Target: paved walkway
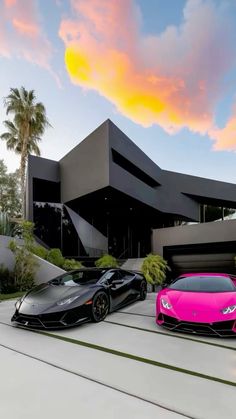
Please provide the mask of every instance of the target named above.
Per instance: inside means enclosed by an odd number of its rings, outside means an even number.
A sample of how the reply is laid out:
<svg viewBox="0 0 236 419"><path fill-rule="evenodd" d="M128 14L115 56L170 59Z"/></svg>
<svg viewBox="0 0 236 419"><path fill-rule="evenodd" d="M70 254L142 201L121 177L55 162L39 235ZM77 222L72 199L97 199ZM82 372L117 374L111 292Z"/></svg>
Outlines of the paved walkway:
<svg viewBox="0 0 236 419"><path fill-rule="evenodd" d="M86 419L94 417L104 419L160 418L164 419L183 418L210 419L235 418L236 370L236 339L197 338L187 335L169 333L156 326L154 317L155 295L149 295L146 301L136 303L108 316L105 322L97 324L88 323L72 329L41 334L10 326L9 320L14 309L13 301L0 303L0 418L13 419L63 418L67 415L75 414Z"/></svg>

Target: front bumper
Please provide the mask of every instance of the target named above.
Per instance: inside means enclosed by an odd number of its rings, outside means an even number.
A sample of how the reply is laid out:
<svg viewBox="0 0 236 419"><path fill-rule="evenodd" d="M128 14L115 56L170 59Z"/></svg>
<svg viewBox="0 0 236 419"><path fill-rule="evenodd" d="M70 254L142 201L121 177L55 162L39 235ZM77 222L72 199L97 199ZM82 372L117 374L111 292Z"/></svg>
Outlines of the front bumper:
<svg viewBox="0 0 236 419"><path fill-rule="evenodd" d="M169 330L178 332L195 334L196 335L200 335L220 337L232 337L232 336L236 337L236 320L232 320L209 323L199 323L182 321L170 316L160 313L157 318L156 321L157 324L160 325Z"/></svg>
<svg viewBox="0 0 236 419"><path fill-rule="evenodd" d="M30 315L22 313L16 310L11 320L12 322L16 323L25 327L43 329L56 329L69 327L77 325L86 321L90 319L91 317L90 307L88 305L84 305L74 309L57 312L51 313L45 313L38 315Z"/></svg>

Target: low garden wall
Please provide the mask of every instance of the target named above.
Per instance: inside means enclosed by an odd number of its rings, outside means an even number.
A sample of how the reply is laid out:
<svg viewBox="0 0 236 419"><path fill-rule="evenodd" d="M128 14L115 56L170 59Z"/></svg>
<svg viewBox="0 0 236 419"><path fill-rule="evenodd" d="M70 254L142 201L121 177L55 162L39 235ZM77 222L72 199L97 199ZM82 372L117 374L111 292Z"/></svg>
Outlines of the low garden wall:
<svg viewBox="0 0 236 419"><path fill-rule="evenodd" d="M61 274L65 272L64 270L39 257L35 255L34 256L37 261L38 265L35 277L35 283L38 284L48 281ZM2 264L11 271L14 269L15 259L14 255L11 250L8 249L9 242L12 240L12 237L4 236L0 235L0 265ZM21 242L21 240L18 241Z"/></svg>

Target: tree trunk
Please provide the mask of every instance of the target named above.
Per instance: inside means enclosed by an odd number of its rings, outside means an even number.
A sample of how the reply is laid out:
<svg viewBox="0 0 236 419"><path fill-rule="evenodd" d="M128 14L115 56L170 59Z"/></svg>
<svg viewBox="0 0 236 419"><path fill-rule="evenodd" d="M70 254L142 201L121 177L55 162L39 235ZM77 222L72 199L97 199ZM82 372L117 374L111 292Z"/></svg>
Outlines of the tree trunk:
<svg viewBox="0 0 236 419"><path fill-rule="evenodd" d="M21 208L22 218L26 217L25 216L25 164L26 166L25 158L22 152L21 156L20 169L20 173L21 191Z"/></svg>
<svg viewBox="0 0 236 419"><path fill-rule="evenodd" d="M22 201L21 206L22 214L22 218L25 218L25 175L26 167L27 155L28 155L27 151L27 147L29 139L29 125L30 124L26 123L23 135L22 136L22 140L23 144L21 154L20 168L21 188L21 197Z"/></svg>

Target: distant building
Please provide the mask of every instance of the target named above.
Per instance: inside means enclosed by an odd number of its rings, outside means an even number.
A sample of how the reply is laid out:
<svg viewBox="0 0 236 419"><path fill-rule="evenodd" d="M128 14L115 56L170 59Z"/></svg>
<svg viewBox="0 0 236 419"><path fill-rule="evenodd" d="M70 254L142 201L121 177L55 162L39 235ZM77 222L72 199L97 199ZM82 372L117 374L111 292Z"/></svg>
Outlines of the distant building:
<svg viewBox="0 0 236 419"><path fill-rule="evenodd" d="M152 250L152 230L194 222L207 222L234 215L236 206L236 185L163 170L142 152L120 129L108 119L59 161L55 161L29 155L26 198L27 219L34 221L38 238L48 246L61 248L64 255L70 257L96 257L107 251L119 258L142 257Z"/></svg>

